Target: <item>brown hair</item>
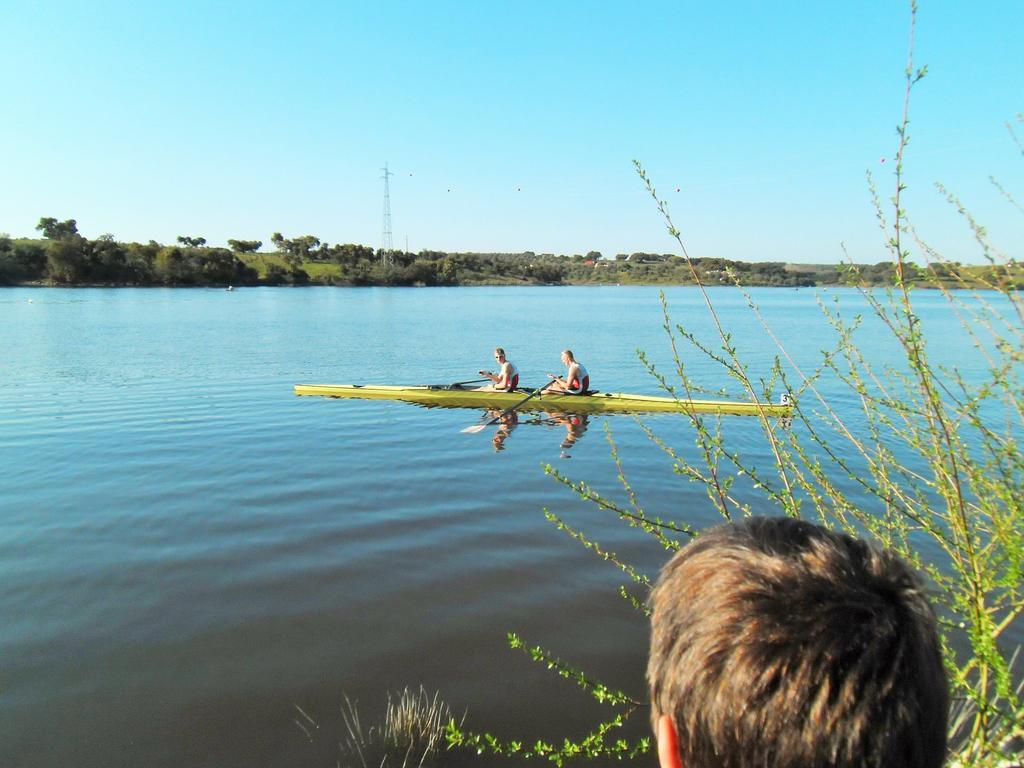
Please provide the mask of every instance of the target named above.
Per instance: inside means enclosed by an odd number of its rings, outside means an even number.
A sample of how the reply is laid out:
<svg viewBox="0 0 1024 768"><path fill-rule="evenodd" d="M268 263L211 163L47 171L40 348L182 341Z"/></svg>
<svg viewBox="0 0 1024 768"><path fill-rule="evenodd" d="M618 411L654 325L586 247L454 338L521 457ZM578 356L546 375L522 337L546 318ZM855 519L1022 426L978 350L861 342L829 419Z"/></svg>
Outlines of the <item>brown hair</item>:
<svg viewBox="0 0 1024 768"><path fill-rule="evenodd" d="M506 355L505 351L502 347L497 347L494 351L494 354L503 357L507 356Z"/></svg>
<svg viewBox="0 0 1024 768"><path fill-rule="evenodd" d="M769 766L776 768L881 768L885 767L936 768L945 761L948 693L934 615L918 579L898 557L851 537L791 518L753 518L711 529L677 553L663 570L652 596L652 633L648 671L654 724L663 713L674 721L681 761L686 768Z"/></svg>
<svg viewBox="0 0 1024 768"><path fill-rule="evenodd" d="M571 349L564 349L562 353L563 354L567 356L570 360L575 361L575 359L573 353Z"/></svg>

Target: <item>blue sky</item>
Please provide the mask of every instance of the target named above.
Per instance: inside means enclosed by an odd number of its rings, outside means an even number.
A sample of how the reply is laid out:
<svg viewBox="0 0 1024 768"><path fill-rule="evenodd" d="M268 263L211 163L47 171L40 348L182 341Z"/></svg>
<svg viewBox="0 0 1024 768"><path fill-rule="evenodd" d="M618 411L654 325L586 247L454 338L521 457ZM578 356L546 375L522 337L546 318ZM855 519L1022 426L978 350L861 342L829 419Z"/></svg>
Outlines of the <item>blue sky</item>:
<svg viewBox="0 0 1024 768"><path fill-rule="evenodd" d="M0 2L0 232L28 237L40 216L75 218L86 237L111 232L120 239L169 242L180 234L203 235L211 242L315 234L327 242L382 243L382 164L390 163L394 245L455 251L619 252L676 250L630 162L639 158L668 202L692 256L836 263L846 251L857 262L885 259L864 176L870 169L886 199L891 193L895 128L901 113L910 8L899 0L851 3L341 2ZM1020 257L1024 217L990 185L989 175L1024 201L1024 159L1004 125L1024 109L1024 56L1020 42L1024 2L921 2L915 60L930 67L913 100L907 205L920 234L952 259L978 260L965 225L931 185L939 180L959 194L1009 255Z"/></svg>

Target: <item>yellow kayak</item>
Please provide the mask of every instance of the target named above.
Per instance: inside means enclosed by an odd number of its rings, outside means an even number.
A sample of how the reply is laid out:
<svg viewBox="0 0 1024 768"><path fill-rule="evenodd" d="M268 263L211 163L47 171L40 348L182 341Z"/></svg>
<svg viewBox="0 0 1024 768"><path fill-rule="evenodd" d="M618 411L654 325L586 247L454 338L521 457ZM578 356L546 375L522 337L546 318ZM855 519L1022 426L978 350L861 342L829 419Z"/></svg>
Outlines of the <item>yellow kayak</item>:
<svg viewBox="0 0 1024 768"><path fill-rule="evenodd" d="M774 417L792 416L793 405L789 402L778 404L716 400L678 399L670 397L620 393L597 392L583 395L571 395L543 392L522 405L523 411L596 412L639 413L646 412L668 412L701 414L764 415ZM483 391L451 385L417 386L299 384L294 387L295 395L344 398L398 400L430 406L505 409L517 404L535 390L523 387L510 392Z"/></svg>

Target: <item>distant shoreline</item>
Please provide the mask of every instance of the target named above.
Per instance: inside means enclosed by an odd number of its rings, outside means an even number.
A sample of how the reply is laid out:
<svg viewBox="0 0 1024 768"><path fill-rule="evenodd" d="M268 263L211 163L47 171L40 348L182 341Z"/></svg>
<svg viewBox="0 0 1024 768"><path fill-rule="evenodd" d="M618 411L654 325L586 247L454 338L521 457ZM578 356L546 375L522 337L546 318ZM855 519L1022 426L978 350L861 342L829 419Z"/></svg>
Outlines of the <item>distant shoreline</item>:
<svg viewBox="0 0 1024 768"><path fill-rule="evenodd" d="M172 289L219 290L223 291L259 288L340 288L344 289L399 288L429 289L434 288L485 288L489 287L540 288L590 287L595 288L636 287L661 288L697 287L696 283L635 282L627 283L572 282L552 283L485 283L465 283L446 285L413 284L409 285L316 283L312 282L292 284L288 283L276 284L261 283L239 284L179 284L63 283L35 281L31 282L0 284L0 290L18 288L65 289ZM836 283L794 286L786 285L749 283L735 284L725 284L703 285L707 288L766 288L796 291L802 289L855 288L882 288L886 285L852 285L848 283ZM993 287L981 285L943 285L922 282L912 285L911 289L940 290L998 291Z"/></svg>
<svg viewBox="0 0 1024 768"><path fill-rule="evenodd" d="M261 252L262 241L231 240L232 248L208 247L202 237L181 237L179 245L123 243L108 235L92 240L78 236L75 221L42 220L40 226L49 235L41 239L14 239L0 235L0 286L125 288L132 287L190 287L217 288L259 286L420 287L523 286L560 285L583 286L618 286L635 285L673 287L690 285L799 288L855 286L880 287L897 285L896 265L888 261L871 264L802 264L782 262L745 262L713 257L686 258L673 254L635 253L606 258L596 251L574 255L429 251L388 253L358 244L329 245L312 236L288 239L274 233L275 252ZM1024 268L1013 265L964 265L954 262L939 262L922 266L907 262L902 268L905 284L919 288L1024 289Z"/></svg>

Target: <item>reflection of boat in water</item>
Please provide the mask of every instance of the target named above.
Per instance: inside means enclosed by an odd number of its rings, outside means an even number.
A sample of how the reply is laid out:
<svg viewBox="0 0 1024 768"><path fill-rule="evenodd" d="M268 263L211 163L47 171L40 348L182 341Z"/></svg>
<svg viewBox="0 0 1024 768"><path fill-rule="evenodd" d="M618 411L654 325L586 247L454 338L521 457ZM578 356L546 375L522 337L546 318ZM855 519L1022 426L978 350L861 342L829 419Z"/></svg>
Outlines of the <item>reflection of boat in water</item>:
<svg viewBox="0 0 1024 768"><path fill-rule="evenodd" d="M571 395L543 392L522 405L521 410L572 413L622 412L627 413L657 412L707 414L756 415L760 413L770 417L792 415L793 407L790 402L780 404L690 399L623 393L596 392L584 395ZM294 387L295 394L341 398L397 400L433 406L502 409L516 405L534 390L530 388L522 388L509 392L476 390L453 385L412 386L364 385L313 385L301 384Z"/></svg>

